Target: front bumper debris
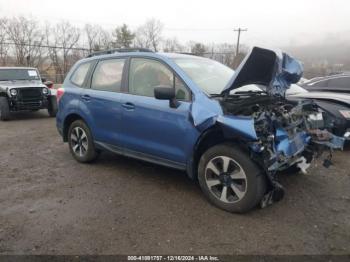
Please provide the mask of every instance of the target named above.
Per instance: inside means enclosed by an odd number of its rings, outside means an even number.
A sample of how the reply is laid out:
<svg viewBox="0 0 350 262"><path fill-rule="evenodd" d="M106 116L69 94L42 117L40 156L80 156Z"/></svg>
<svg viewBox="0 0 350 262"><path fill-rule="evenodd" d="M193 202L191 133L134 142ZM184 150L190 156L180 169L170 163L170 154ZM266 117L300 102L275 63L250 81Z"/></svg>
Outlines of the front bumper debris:
<svg viewBox="0 0 350 262"><path fill-rule="evenodd" d="M344 136L343 136L346 140L350 140L350 129L348 129L344 134Z"/></svg>

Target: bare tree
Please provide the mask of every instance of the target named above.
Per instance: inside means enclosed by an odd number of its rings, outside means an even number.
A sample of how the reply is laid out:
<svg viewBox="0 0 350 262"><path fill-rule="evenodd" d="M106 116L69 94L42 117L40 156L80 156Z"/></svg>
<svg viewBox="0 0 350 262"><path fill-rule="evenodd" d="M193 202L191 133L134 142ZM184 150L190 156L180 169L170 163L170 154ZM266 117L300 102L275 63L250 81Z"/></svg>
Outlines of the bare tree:
<svg viewBox="0 0 350 262"><path fill-rule="evenodd" d="M164 52L181 52L185 51L185 47L182 45L180 43L176 37L172 38L170 38L166 39L163 43L163 48Z"/></svg>
<svg viewBox="0 0 350 262"><path fill-rule="evenodd" d="M217 44L212 46L212 51L211 49L212 55L211 53L211 58L220 62L232 68L233 66L234 68L235 56L235 47L233 44L223 43L221 44Z"/></svg>
<svg viewBox="0 0 350 262"><path fill-rule="evenodd" d="M87 24L84 27L84 32L87 39L88 49L89 47L89 52L91 52L95 49L96 43L96 39L97 41L100 31L100 30L99 26L95 25Z"/></svg>
<svg viewBox="0 0 350 262"><path fill-rule="evenodd" d="M0 64L3 66L7 64L8 60L8 56L9 46L7 43L7 39L8 37L7 32L7 28L8 20L5 18L1 18L0 21Z"/></svg>
<svg viewBox="0 0 350 262"><path fill-rule="evenodd" d="M163 24L158 20L154 19L149 19L151 20L147 20L145 24L138 28L136 32L135 44L139 46L139 47L150 48L157 52L161 41L161 37L163 28Z"/></svg>
<svg viewBox="0 0 350 262"><path fill-rule="evenodd" d="M111 48L112 44L112 41L110 33L102 28L101 26L97 25L86 24L84 28L84 32L87 39L88 47L90 52L94 51L98 51L103 49L107 49Z"/></svg>
<svg viewBox="0 0 350 262"><path fill-rule="evenodd" d="M51 47L48 47L48 55L51 61L50 67L54 68L55 74L55 78L56 76L55 82L62 82L64 73L63 72L63 66L61 57L61 53L59 48L54 48L59 45L58 41L59 41L57 37L52 36L51 31L53 30L50 24L46 24L45 30L46 34L46 45Z"/></svg>
<svg viewBox="0 0 350 262"><path fill-rule="evenodd" d="M44 40L44 36L40 26L36 20L32 18L21 17L9 19L6 28L8 29L6 30L9 40L12 41L15 45L16 65L22 65L33 66L38 67L42 61L42 50L40 47Z"/></svg>
<svg viewBox="0 0 350 262"><path fill-rule="evenodd" d="M62 22L56 26L56 28L54 31L55 37L58 38L58 43L62 48L63 71L65 75L68 71L70 67L75 61L69 61L68 59L70 55L72 52L72 48L75 47L79 40L80 36L80 30L76 27L72 26L69 22Z"/></svg>
<svg viewBox="0 0 350 262"><path fill-rule="evenodd" d="M69 69L78 58L79 57L76 52L72 56L73 50L80 38L80 30L76 27L72 26L69 22L62 22L53 27L49 25L46 26L46 41L49 48L49 55L53 65L56 71L60 76L62 82L65 76Z"/></svg>
<svg viewBox="0 0 350 262"><path fill-rule="evenodd" d="M100 32L100 34L99 45L101 50L105 49L109 49L113 47L113 43L111 35L108 31L104 30Z"/></svg>

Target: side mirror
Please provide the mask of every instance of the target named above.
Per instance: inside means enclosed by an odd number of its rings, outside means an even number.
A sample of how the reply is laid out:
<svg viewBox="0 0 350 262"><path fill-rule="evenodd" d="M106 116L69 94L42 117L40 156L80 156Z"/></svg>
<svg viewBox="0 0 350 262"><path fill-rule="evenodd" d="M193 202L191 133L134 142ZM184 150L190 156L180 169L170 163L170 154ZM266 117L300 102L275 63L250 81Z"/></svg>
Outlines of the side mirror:
<svg viewBox="0 0 350 262"><path fill-rule="evenodd" d="M163 100L169 100L169 106L172 108L176 108L178 107L178 103L176 99L175 88L167 87L156 87L154 90L154 95L156 99Z"/></svg>
<svg viewBox="0 0 350 262"><path fill-rule="evenodd" d="M44 83L45 83L47 79L45 78L41 78L43 84Z"/></svg>
<svg viewBox="0 0 350 262"><path fill-rule="evenodd" d="M175 90L174 88L166 87L156 87L154 90L154 95L156 99L165 100L170 100L175 98Z"/></svg>

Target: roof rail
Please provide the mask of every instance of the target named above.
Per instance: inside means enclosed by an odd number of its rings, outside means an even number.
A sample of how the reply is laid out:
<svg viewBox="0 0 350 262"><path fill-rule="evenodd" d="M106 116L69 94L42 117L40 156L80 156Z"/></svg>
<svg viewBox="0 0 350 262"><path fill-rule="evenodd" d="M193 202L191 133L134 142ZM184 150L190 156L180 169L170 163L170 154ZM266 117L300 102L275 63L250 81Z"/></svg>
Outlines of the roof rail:
<svg viewBox="0 0 350 262"><path fill-rule="evenodd" d="M87 57L91 57L96 56L108 54L118 53L129 52L153 52L152 50L145 48L116 48L118 49L113 49L98 51L90 53Z"/></svg>

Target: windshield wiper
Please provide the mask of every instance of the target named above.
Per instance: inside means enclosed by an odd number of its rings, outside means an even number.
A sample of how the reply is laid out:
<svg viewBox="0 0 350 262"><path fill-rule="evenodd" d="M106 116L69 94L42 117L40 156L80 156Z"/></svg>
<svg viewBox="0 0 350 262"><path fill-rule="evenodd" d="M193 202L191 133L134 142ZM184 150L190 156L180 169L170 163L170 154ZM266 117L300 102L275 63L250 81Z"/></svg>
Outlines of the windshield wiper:
<svg viewBox="0 0 350 262"><path fill-rule="evenodd" d="M247 91L238 91L233 94L266 94L266 91L262 91L262 90L260 91L256 90L252 91L254 90L251 90Z"/></svg>

